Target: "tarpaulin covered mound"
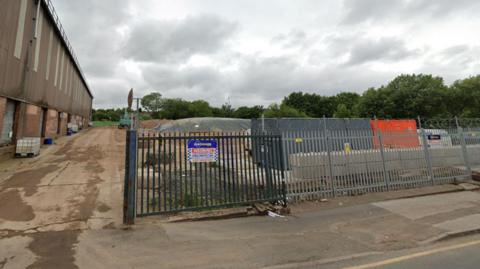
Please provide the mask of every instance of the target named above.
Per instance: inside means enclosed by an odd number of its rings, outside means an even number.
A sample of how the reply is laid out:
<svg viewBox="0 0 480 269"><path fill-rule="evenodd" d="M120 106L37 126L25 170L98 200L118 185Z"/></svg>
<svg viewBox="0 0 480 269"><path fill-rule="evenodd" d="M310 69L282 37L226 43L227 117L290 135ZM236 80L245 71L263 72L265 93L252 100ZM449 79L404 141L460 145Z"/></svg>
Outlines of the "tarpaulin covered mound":
<svg viewBox="0 0 480 269"><path fill-rule="evenodd" d="M161 124L155 128L156 131L165 132L232 132L245 131L251 128L251 121L247 119L221 118L206 117L204 118L190 118L177 120L173 121L163 124Z"/></svg>

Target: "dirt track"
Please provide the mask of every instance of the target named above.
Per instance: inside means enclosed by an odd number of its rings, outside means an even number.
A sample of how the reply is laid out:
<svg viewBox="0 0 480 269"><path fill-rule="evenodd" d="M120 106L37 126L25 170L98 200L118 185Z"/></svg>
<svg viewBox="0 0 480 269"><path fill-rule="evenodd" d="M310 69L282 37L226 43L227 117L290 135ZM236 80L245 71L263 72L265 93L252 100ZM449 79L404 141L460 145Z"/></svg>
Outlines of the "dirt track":
<svg viewBox="0 0 480 269"><path fill-rule="evenodd" d="M14 159L0 163L0 268L24 268L76 268L74 261L74 249L78 241L78 237L84 230L107 229L119 226L121 222L121 216L124 150L125 135L123 131L111 128L94 128L71 137L59 139L56 145L42 149L41 156L31 159Z"/></svg>

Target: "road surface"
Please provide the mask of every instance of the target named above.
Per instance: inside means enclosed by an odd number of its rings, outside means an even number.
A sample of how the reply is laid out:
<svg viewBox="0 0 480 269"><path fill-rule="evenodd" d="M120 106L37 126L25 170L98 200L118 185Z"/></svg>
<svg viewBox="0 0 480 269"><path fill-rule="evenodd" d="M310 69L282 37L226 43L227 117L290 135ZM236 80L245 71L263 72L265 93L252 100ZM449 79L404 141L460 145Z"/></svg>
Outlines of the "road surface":
<svg viewBox="0 0 480 269"><path fill-rule="evenodd" d="M389 252L358 259L347 260L342 262L320 265L320 262L300 265L290 268L321 268L328 269L332 268L355 269L428 269L432 268L439 269L450 269L454 268L469 269L475 269L479 268L480 258L479 259L480 247L480 236L470 236L443 243L438 245L407 250L403 251Z"/></svg>

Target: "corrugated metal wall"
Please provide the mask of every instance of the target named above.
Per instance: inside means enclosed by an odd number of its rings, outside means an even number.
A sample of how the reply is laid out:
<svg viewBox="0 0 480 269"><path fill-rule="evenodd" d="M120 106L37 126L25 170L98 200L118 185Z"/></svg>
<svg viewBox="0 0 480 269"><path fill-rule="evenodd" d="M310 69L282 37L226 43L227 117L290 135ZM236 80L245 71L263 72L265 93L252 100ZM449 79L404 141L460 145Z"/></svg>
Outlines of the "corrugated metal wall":
<svg viewBox="0 0 480 269"><path fill-rule="evenodd" d="M11 98L73 114L88 118L90 117L92 100L86 85L83 81L82 77L63 42L54 23L51 19L50 14L45 5L42 6L37 26L37 38L34 38L35 33L37 6L34 0L2 0L0 11L0 96Z"/></svg>

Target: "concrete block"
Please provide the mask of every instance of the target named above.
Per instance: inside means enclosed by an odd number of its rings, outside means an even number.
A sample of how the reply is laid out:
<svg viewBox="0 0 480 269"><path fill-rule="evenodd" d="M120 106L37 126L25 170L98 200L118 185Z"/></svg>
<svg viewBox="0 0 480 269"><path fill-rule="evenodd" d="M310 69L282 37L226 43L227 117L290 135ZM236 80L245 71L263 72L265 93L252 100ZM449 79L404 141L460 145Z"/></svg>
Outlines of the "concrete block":
<svg viewBox="0 0 480 269"><path fill-rule="evenodd" d="M383 172L383 166L380 149L366 150L351 151L350 153L342 152L331 152L331 160L333 168L334 176L345 176L355 174L368 174L372 172ZM427 166L424 149L420 147L416 148L396 149L385 150L384 155L386 161L385 165L388 172L397 172L404 173L416 171L415 173L419 173L426 170ZM289 159L292 169L292 177L298 179L309 179L329 176L328 163L328 156L326 152L313 152L309 153L301 153L289 155ZM461 146L454 146L442 148L431 148L429 151L433 168L446 167L450 168L465 165ZM475 154L480 154L480 145L473 145L468 147L469 158L473 159Z"/></svg>

